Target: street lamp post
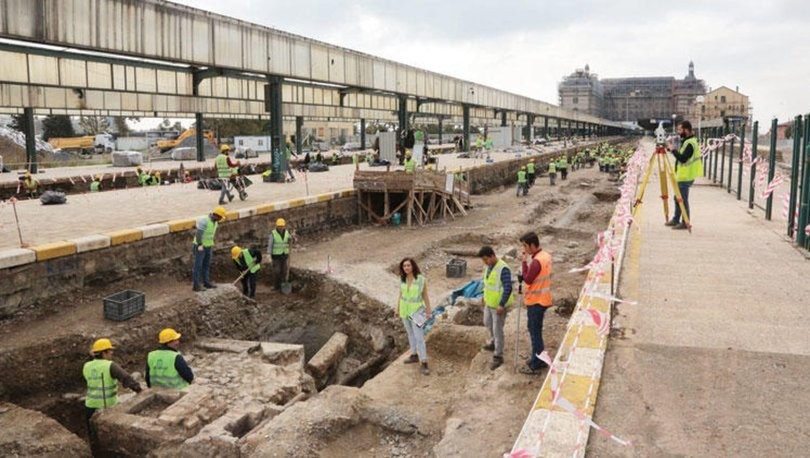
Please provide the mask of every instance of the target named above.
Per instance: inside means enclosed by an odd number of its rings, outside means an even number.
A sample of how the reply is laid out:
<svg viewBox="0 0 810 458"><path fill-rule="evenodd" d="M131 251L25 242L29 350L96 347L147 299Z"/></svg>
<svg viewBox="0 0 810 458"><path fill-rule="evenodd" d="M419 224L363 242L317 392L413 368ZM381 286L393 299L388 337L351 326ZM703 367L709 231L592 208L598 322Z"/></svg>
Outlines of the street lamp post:
<svg viewBox="0 0 810 458"><path fill-rule="evenodd" d="M695 98L696 104L700 104L701 108L700 110L696 110L696 114L698 118L698 139L702 139L701 134L701 123L703 115L702 108L703 104L705 100L705 97L701 95L700 95Z"/></svg>

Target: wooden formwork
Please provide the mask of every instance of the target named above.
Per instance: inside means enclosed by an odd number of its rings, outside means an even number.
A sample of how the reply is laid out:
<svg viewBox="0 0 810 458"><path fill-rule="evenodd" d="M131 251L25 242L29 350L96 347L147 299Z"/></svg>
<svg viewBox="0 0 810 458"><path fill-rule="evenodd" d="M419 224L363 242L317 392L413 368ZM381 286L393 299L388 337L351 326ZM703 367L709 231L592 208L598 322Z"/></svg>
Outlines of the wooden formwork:
<svg viewBox="0 0 810 458"><path fill-rule="evenodd" d="M456 175L428 170L419 170L410 174L403 171L358 171L354 174L354 187L357 191L359 222L365 219L381 224L388 224L395 213L400 212L405 216L406 223L409 227L415 222L421 226L438 217L455 219L457 215L467 216L466 208L470 205L469 186L469 179L460 179Z"/></svg>

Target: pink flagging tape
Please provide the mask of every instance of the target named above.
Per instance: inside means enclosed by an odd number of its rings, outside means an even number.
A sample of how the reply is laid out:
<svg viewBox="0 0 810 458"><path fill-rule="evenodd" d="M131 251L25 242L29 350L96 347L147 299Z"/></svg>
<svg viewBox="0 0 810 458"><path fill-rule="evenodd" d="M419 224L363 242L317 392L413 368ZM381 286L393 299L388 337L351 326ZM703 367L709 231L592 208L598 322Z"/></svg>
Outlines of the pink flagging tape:
<svg viewBox="0 0 810 458"><path fill-rule="evenodd" d="M605 299L611 302L623 303L631 305L637 305L638 303L637 301L627 300L618 298L618 297L596 291L592 291L587 294L593 298Z"/></svg>

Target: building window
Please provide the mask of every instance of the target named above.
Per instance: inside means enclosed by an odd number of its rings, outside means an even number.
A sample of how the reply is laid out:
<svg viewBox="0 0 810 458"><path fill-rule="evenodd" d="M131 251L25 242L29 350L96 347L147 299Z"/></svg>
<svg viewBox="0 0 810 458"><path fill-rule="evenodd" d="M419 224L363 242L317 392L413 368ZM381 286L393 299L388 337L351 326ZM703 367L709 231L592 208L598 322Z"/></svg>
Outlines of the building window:
<svg viewBox="0 0 810 458"><path fill-rule="evenodd" d="M573 97L573 102L571 103L576 104L578 103L578 97L574 96L576 97Z"/></svg>
<svg viewBox="0 0 810 458"><path fill-rule="evenodd" d="M725 110L721 110L720 115L722 119L723 116L724 118L726 113Z"/></svg>
<svg viewBox="0 0 810 458"><path fill-rule="evenodd" d="M726 95L725 97L724 95L720 97L720 102L722 103L726 103Z"/></svg>

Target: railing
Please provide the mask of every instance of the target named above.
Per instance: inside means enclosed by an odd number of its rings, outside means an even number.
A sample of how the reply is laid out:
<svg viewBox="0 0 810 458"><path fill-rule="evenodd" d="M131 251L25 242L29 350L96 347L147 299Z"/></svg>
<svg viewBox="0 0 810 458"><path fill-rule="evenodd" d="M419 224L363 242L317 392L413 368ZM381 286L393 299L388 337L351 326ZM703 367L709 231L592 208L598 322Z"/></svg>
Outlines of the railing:
<svg viewBox="0 0 810 458"><path fill-rule="evenodd" d="M766 220L774 219L774 199L778 199L777 208L781 202L781 212L775 215L784 219L786 226L786 235L804 249L810 250L810 150L810 114L796 116L791 124L780 127L777 119L772 119L768 138L768 156L758 155L759 123L755 121L750 137L746 138L745 124L703 129L702 148L704 160L704 176L736 196L737 200L747 199L749 209L763 209ZM780 130L785 139L793 139L789 165L779 160L777 144Z"/></svg>

